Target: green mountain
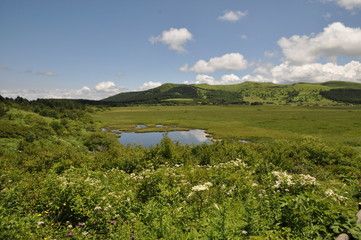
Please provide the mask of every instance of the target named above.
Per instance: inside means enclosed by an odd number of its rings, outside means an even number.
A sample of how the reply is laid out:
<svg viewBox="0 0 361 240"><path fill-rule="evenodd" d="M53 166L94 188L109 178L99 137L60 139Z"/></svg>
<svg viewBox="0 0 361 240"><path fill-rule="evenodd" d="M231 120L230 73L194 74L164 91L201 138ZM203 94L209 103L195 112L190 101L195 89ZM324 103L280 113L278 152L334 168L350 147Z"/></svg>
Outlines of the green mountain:
<svg viewBox="0 0 361 240"><path fill-rule="evenodd" d="M130 105L128 104L161 104L165 105L188 104L251 104L255 105L260 104L283 104L306 105L333 105L341 103L346 103L361 104L361 84L357 83L336 81L321 83L298 83L290 85L284 85L269 83L245 82L240 84L228 85L216 85L198 84L194 85L178 84L172 84L168 83L146 91L130 92L121 93L107 98L101 101Z"/></svg>

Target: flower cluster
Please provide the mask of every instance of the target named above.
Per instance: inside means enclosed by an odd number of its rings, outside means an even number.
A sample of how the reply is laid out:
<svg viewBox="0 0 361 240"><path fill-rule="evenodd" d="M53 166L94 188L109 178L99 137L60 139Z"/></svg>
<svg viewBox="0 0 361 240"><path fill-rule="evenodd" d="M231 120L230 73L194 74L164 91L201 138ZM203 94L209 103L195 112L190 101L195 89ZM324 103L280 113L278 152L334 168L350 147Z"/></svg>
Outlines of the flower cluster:
<svg viewBox="0 0 361 240"><path fill-rule="evenodd" d="M232 160L227 162L216 164L218 165L208 166L208 168L230 168L235 167L246 168L247 166L247 164L243 161L242 160L237 158L236 160Z"/></svg>
<svg viewBox="0 0 361 240"><path fill-rule="evenodd" d="M287 187L295 184L292 180L292 175L290 175L286 172L274 171L272 173L277 179L275 185L274 184L273 188L280 188L282 186L287 186Z"/></svg>
<svg viewBox="0 0 361 240"><path fill-rule="evenodd" d="M273 188L279 189L280 188L286 188L285 190L289 191L288 190L287 188L294 187L299 187L314 186L318 185L316 178L306 174L293 175L286 173L288 172L273 171L272 173L277 179L275 185L273 185Z"/></svg>
<svg viewBox="0 0 361 240"><path fill-rule="evenodd" d="M210 187L214 185L210 182L207 182L202 185L197 185L192 187L191 189L196 192L209 190Z"/></svg>
<svg viewBox="0 0 361 240"><path fill-rule="evenodd" d="M318 183L316 182L316 178L311 176L307 174L302 174L298 175L299 177L299 183L302 185L317 185Z"/></svg>
<svg viewBox="0 0 361 240"><path fill-rule="evenodd" d="M328 199L329 198L330 198L336 201L343 201L349 198L336 194L332 189L327 189L324 193Z"/></svg>

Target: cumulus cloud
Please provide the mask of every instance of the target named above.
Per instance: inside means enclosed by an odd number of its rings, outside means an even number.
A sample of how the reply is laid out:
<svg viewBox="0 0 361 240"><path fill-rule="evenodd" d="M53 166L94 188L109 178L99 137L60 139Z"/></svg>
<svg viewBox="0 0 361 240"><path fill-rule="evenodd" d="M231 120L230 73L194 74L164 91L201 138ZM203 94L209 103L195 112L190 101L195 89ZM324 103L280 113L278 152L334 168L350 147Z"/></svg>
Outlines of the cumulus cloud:
<svg viewBox="0 0 361 240"><path fill-rule="evenodd" d="M229 10L224 12L224 15L221 16L217 19L221 20L233 22L239 21L240 20L246 16L247 16L248 12L246 10L245 12L239 11L231 11Z"/></svg>
<svg viewBox="0 0 361 240"><path fill-rule="evenodd" d="M101 92L111 93L115 93L120 92L118 91L122 89L117 86L116 86L114 82L108 81L103 81L105 82L100 82L95 86L95 90Z"/></svg>
<svg viewBox="0 0 361 240"><path fill-rule="evenodd" d="M202 74L198 74L196 77L196 81L193 83L198 84L204 84L215 85L216 83L216 79L215 81L214 77L208 75Z"/></svg>
<svg viewBox="0 0 361 240"><path fill-rule="evenodd" d="M207 75L203 74L198 74L195 79L195 81L186 81L183 83L188 84L198 84L219 85L227 85L243 83L243 82L248 81L265 82L269 79L267 79L260 75L255 76L247 75L240 77L234 74L222 75L221 79L217 80L212 76Z"/></svg>
<svg viewBox="0 0 361 240"><path fill-rule="evenodd" d="M327 2L332 2L338 5L343 8L347 9L348 10L353 10L359 8L361 8L361 0L322 0L320 1Z"/></svg>
<svg viewBox="0 0 361 240"><path fill-rule="evenodd" d="M229 53L219 57L215 57L210 59L208 62L204 60L199 60L194 66L190 67L187 64L180 68L180 71L188 72L205 73L210 73L214 72L218 70L233 71L238 70L242 70L246 69L249 65L248 61L239 53Z"/></svg>
<svg viewBox="0 0 361 240"><path fill-rule="evenodd" d="M324 64L316 63L311 63L298 66L292 65L288 62L283 63L271 69L271 73L270 80L274 83L283 83L306 82L322 82L331 81L335 80L340 81L361 82L361 63L357 61L352 61L344 65L338 65L335 63L328 63Z"/></svg>
<svg viewBox="0 0 361 240"><path fill-rule="evenodd" d="M198 84L221 85L225 85L242 83L247 81L260 82L270 82L278 84L290 84L300 82L305 82L314 83L330 81L345 81L361 83L361 63L358 61L352 61L344 65L339 65L335 63L328 63L324 64L318 63L312 63L301 65L295 65L285 62L279 65L275 66L271 63L258 64L258 67L252 72L256 75L250 75L238 76L234 74L223 75L218 81L213 76L202 74L197 75L194 81L186 81L185 84Z"/></svg>
<svg viewBox="0 0 361 240"><path fill-rule="evenodd" d="M0 95L7 97L15 98L19 96L32 100L39 98L56 98L79 99L86 99L99 100L125 91L128 89L121 87L117 86L112 82L99 82L94 88L90 88L85 86L79 89L21 89L3 90L5 89L0 90Z"/></svg>
<svg viewBox="0 0 361 240"><path fill-rule="evenodd" d="M257 74L268 75L269 75L270 71L275 65L273 63L269 62L260 62L262 63L257 63L256 66L257 66L253 71L253 73Z"/></svg>
<svg viewBox="0 0 361 240"><path fill-rule="evenodd" d="M185 48L185 44L189 41L193 39L193 35L185 28L181 28L177 29L175 28L171 28L167 31L163 31L161 35L149 37L149 41L154 44L155 43L160 42L169 46L169 49L174 50L181 53L186 52Z"/></svg>
<svg viewBox="0 0 361 240"><path fill-rule="evenodd" d="M331 24L320 33L316 35L306 36L295 35L289 38L281 38L278 42L286 59L291 63L296 64L312 63L318 60L322 57L331 58L335 58L338 56L343 56L361 58L361 28L350 28L339 22L336 22Z"/></svg>
<svg viewBox="0 0 361 240"><path fill-rule="evenodd" d="M142 91L154 88L162 85L163 84L159 82L155 82L149 81L150 82L146 82L141 85L138 90Z"/></svg>

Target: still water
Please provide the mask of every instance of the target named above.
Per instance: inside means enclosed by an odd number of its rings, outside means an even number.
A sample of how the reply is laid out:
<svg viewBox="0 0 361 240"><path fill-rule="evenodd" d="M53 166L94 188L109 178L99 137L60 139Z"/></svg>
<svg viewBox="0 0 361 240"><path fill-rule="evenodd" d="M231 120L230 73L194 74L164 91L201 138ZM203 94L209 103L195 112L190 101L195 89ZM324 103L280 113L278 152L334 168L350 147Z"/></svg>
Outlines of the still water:
<svg viewBox="0 0 361 240"><path fill-rule="evenodd" d="M144 133L126 132L122 132L120 135L119 141L124 145L134 144L138 145L142 145L148 148L151 146L155 146L164 136L165 132L150 132ZM194 129L196 130L184 131L172 131L167 133L167 136L173 140L174 142L178 142L182 144L193 144L195 145L205 143L209 144L211 142L204 130Z"/></svg>

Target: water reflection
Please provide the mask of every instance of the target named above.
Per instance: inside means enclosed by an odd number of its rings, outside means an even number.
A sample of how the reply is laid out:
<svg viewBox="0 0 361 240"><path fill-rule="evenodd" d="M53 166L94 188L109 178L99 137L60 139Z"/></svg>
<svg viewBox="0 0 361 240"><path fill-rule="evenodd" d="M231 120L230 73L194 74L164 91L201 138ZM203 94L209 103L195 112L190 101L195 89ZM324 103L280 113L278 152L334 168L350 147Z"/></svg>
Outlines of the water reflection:
<svg viewBox="0 0 361 240"><path fill-rule="evenodd" d="M151 146L155 146L163 137L165 133L161 132L152 132L142 133L128 132L124 132L120 134L119 141L124 145L134 144L138 145L142 145L148 148ZM167 133L167 136L173 140L173 141L178 142L184 144L192 144L196 145L198 144L207 143L207 144L211 143L210 139L207 136L204 130L195 129L197 130L183 131L172 131Z"/></svg>

